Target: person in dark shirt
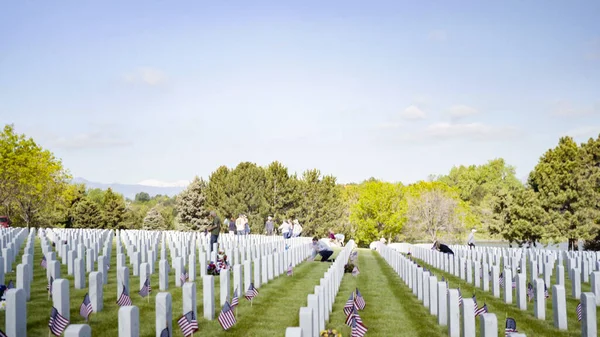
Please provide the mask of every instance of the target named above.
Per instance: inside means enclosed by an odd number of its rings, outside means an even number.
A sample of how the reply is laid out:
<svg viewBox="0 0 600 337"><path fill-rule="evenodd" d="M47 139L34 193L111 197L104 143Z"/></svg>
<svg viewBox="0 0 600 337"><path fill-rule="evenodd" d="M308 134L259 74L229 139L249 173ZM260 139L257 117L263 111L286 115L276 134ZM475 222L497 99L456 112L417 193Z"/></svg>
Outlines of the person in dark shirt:
<svg viewBox="0 0 600 337"><path fill-rule="evenodd" d="M439 242L440 241L435 241L433 245L432 250L437 250L443 253L454 255L453 251L446 245Z"/></svg>
<svg viewBox="0 0 600 337"><path fill-rule="evenodd" d="M221 221L219 217L217 215L215 211L211 211L210 213L210 217L212 220L212 222L206 230L210 231L211 236L210 240L209 253L211 253L213 248L213 244L218 242L218 238L220 231Z"/></svg>

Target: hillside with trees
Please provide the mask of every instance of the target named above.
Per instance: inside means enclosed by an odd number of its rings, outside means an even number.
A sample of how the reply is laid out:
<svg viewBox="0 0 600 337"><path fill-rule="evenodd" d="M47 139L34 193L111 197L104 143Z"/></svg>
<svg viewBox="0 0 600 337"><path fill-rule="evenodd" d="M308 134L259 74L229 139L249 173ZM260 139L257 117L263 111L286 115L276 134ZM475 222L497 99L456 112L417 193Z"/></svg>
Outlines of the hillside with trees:
<svg viewBox="0 0 600 337"><path fill-rule="evenodd" d="M41 148L34 140L16 132L12 126L6 125L0 137L0 214L11 216L14 226L126 229L203 230L207 224L210 210L216 210L222 220L244 214L248 217L252 233L264 233L265 218L272 215L278 224L285 219L298 219L304 228L304 235L325 235L329 229L355 239L362 246L383 237L392 241L428 241L440 239L449 242L462 242L469 229L476 228L483 237L505 240L518 245L566 241L587 240L588 248L595 248L600 227L600 137L578 145L570 136L559 139L557 146L544 152L524 185L515 177L515 169L500 158L491 160L485 164L453 167L448 174L407 185L370 179L357 184L339 184L335 177L313 168L298 174L290 172L284 164L276 161L264 167L245 161L232 168L218 166L206 180L196 177L186 189L175 197L138 193L132 201L109 189L86 188L84 184L72 184L70 173L49 150Z"/></svg>

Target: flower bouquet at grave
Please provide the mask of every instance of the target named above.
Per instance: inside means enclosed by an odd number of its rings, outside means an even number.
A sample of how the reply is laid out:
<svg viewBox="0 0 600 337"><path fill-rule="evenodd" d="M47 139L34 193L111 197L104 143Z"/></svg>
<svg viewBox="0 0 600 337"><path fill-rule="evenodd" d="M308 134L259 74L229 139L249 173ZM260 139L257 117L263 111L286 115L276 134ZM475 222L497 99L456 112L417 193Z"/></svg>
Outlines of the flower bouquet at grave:
<svg viewBox="0 0 600 337"><path fill-rule="evenodd" d="M355 265L352 263L350 262L344 266L344 272L347 273L352 273L352 272L354 269Z"/></svg>
<svg viewBox="0 0 600 337"><path fill-rule="evenodd" d="M327 330L322 330L320 333L319 337L342 337L342 334L336 330L334 329L331 329Z"/></svg>
<svg viewBox="0 0 600 337"><path fill-rule="evenodd" d="M210 275L218 276L220 272L220 271L217 267L217 265L213 262L211 260L207 267L207 274Z"/></svg>

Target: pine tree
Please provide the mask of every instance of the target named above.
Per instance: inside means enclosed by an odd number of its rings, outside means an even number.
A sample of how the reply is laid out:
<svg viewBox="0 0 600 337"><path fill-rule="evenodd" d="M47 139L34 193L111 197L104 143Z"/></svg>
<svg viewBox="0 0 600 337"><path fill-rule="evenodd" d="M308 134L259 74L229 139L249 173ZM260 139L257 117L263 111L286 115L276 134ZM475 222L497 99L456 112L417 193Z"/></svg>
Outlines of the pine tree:
<svg viewBox="0 0 600 337"><path fill-rule="evenodd" d="M125 204L122 196L113 192L111 188L108 188L104 194L103 199L104 218L105 222L107 228L111 229L115 229L120 228L120 224L124 221L125 213Z"/></svg>
<svg viewBox="0 0 600 337"><path fill-rule="evenodd" d="M104 224L102 212L100 208L97 204L85 197L77 203L73 212L73 221L74 227L79 228L103 228Z"/></svg>
<svg viewBox="0 0 600 337"><path fill-rule="evenodd" d="M195 230L202 230L210 223L209 216L210 211L208 207L205 193L206 191L207 185L205 181L197 177L195 177L185 190L180 193L177 198L176 206L179 222L188 229Z"/></svg>
<svg viewBox="0 0 600 337"><path fill-rule="evenodd" d="M161 213L157 205L149 210L146 216L143 221L143 228L146 230L163 230L167 229L166 223L164 218Z"/></svg>

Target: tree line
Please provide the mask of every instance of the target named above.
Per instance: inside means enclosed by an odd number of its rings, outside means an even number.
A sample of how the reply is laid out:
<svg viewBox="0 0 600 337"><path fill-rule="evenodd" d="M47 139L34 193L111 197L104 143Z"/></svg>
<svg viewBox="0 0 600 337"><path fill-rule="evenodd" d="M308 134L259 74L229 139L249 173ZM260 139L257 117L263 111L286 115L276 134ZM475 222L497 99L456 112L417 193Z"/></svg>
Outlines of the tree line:
<svg viewBox="0 0 600 337"><path fill-rule="evenodd" d="M429 241L438 239L450 242L462 242L470 229L475 228L485 237L503 239L516 244L587 240L588 248L594 248L600 231L600 136L578 145L571 137L560 138L557 146L544 152L525 183L515 177L515 169L500 158L491 160L485 164L453 167L447 175L430 176L428 180L406 185L382 181L372 178L357 184L339 184L334 176L324 174L317 169L306 170L300 174L290 172L282 163L274 162L264 167L245 161L232 168L220 165L206 180L196 177L186 189L175 197L149 195L143 191L130 200L111 190L87 189L84 185L70 184L71 177L58 158L24 135L17 134L12 126L6 125L0 137L0 154L2 158L0 169L0 215L9 215L17 226L54 226L80 228L203 230L209 222L208 215L211 209L217 211L221 219L234 218L243 213L248 217L252 233L263 233L266 218L271 215L279 225L284 219L299 219L306 235L323 235L330 229L353 238L363 246L382 237L394 241Z"/></svg>

